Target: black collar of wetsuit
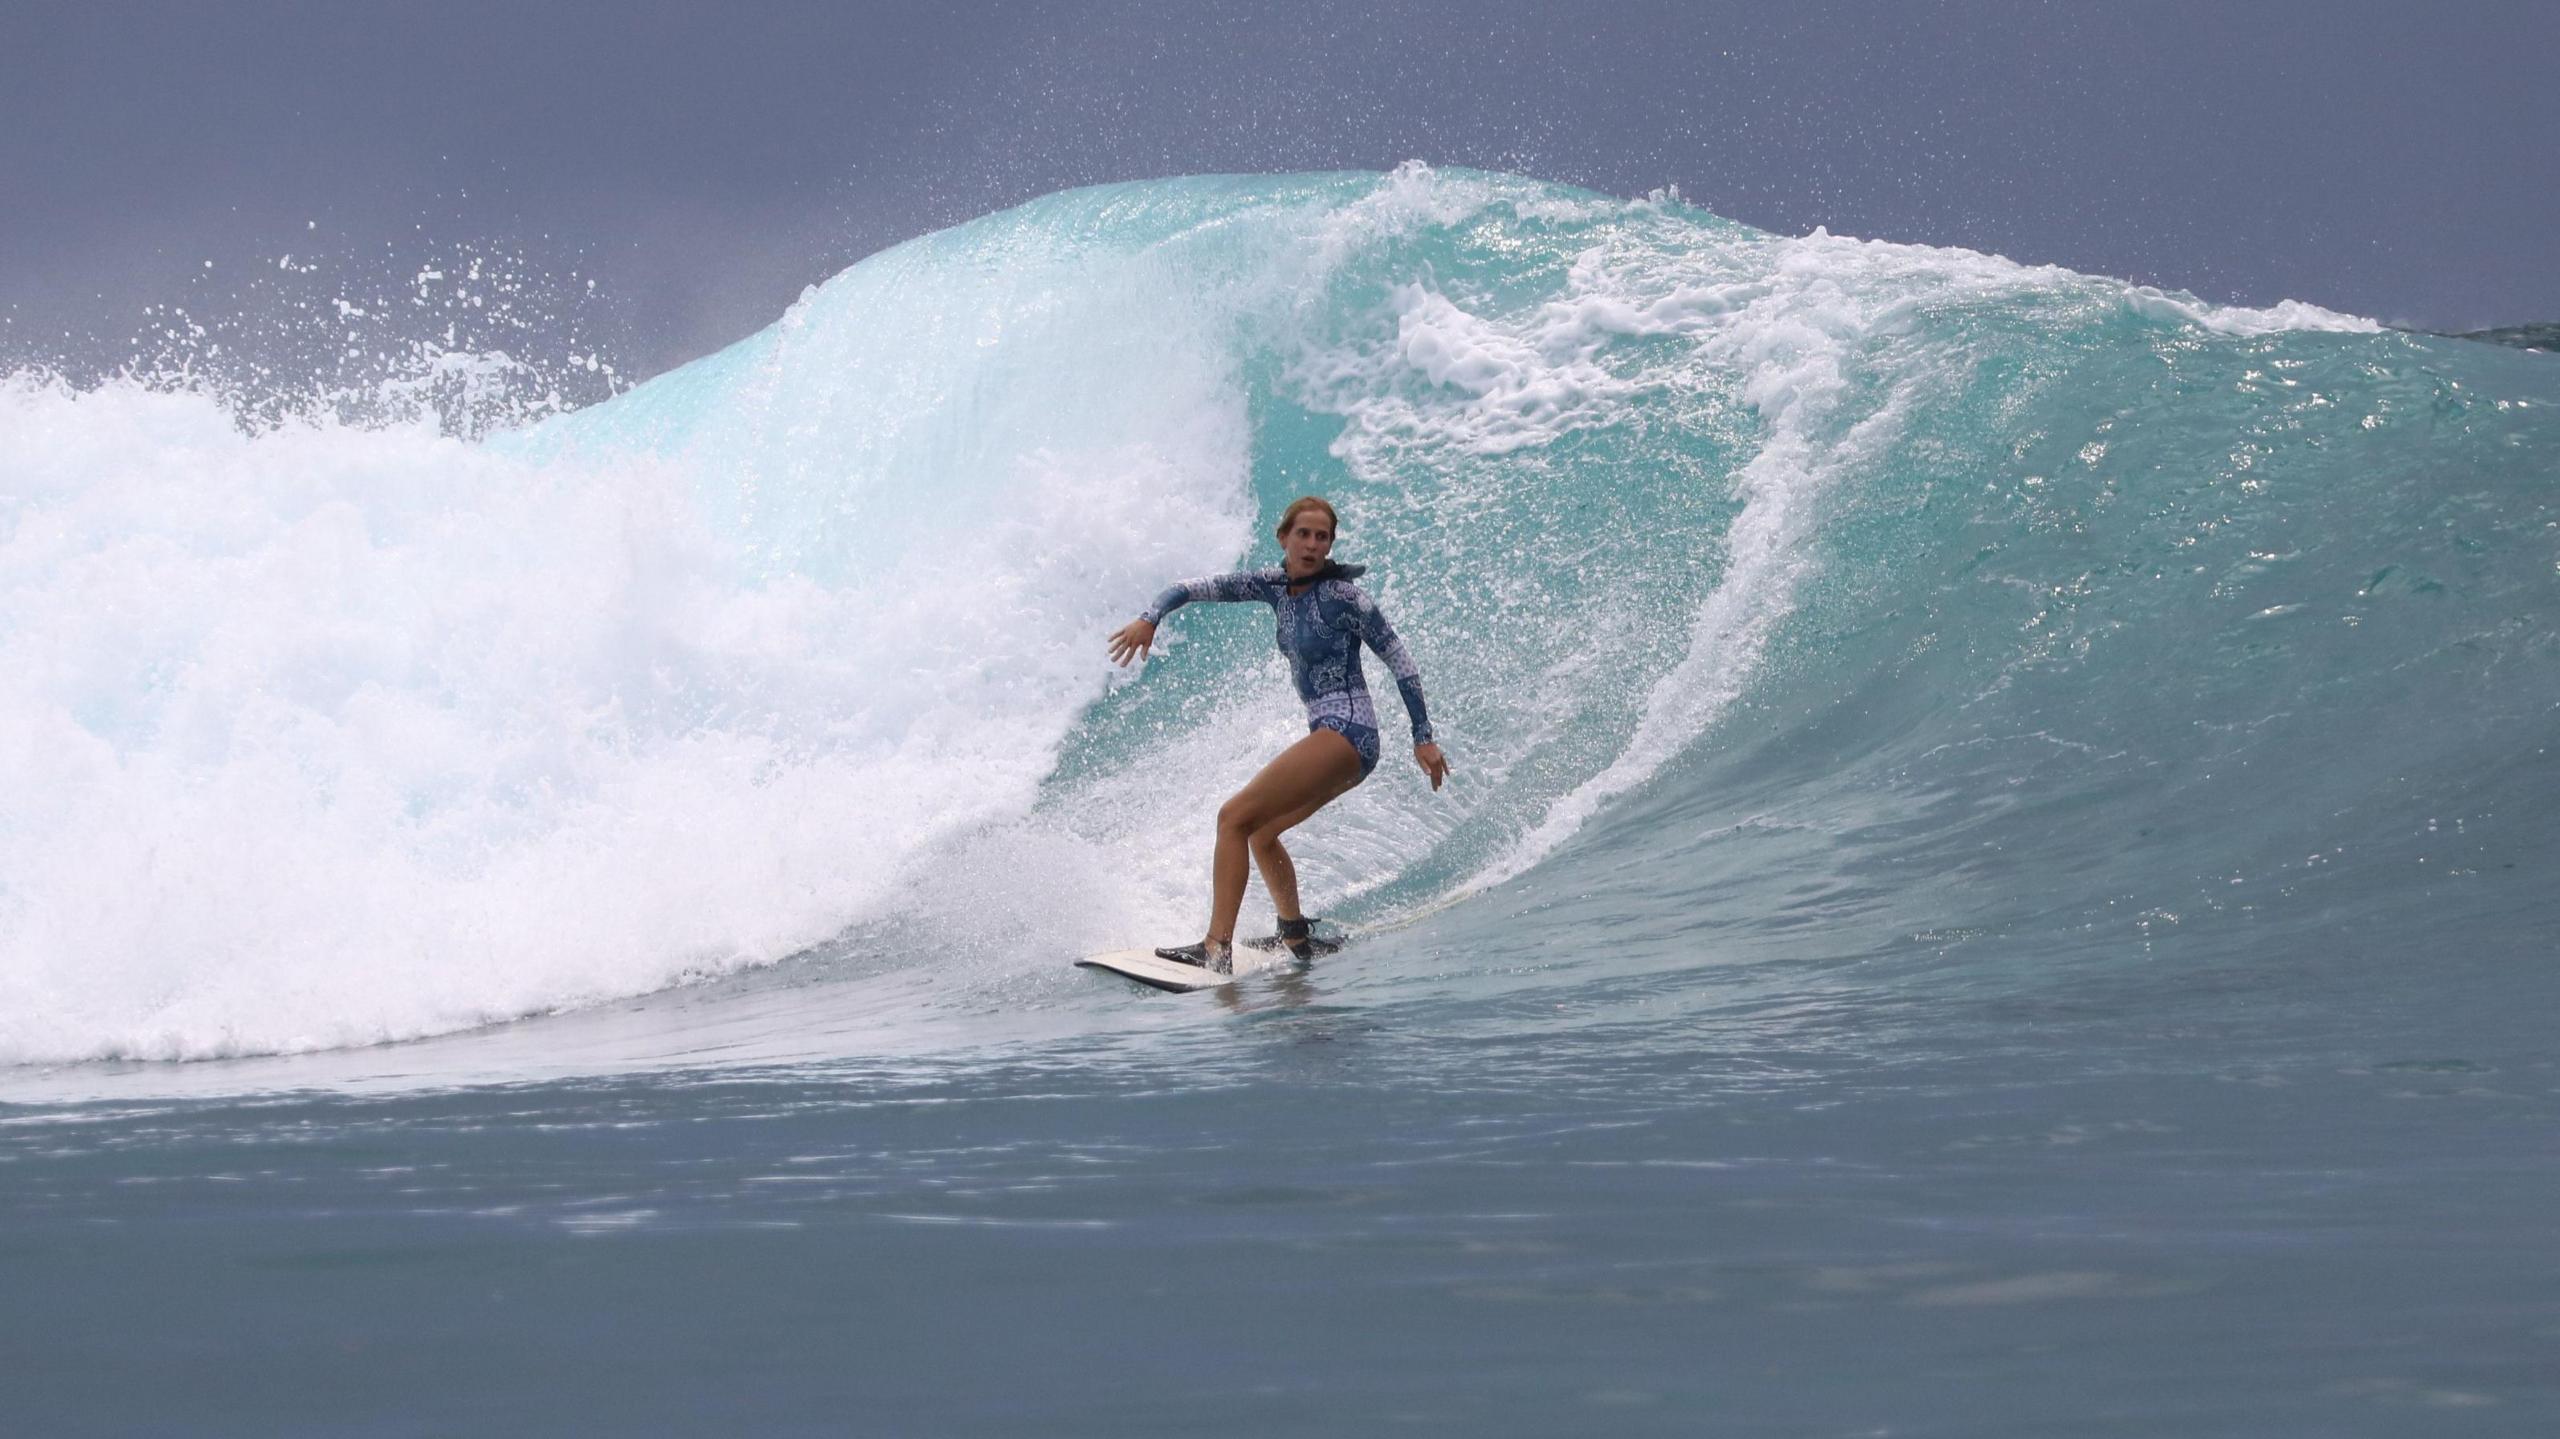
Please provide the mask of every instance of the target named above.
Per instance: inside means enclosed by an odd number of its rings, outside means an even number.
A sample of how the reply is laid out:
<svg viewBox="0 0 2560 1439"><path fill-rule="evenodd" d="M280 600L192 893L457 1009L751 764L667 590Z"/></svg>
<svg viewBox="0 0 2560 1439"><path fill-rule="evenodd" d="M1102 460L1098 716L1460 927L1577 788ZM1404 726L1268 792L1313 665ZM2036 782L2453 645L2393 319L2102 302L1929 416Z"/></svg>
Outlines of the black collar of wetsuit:
<svg viewBox="0 0 2560 1439"><path fill-rule="evenodd" d="M1283 568L1285 583L1290 589L1303 585L1310 585L1331 579L1355 580L1366 573L1366 564L1345 563L1329 560L1317 572L1305 577L1288 576L1284 562Z"/></svg>

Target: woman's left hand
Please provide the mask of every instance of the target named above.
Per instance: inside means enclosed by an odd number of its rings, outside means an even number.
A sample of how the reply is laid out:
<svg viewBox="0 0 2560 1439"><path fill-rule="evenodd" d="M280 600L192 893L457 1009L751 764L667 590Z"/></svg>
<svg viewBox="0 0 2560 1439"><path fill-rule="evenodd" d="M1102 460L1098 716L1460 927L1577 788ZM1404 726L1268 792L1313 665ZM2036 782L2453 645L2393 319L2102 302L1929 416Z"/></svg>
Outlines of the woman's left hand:
<svg viewBox="0 0 2560 1439"><path fill-rule="evenodd" d="M1440 788L1448 772L1449 766L1437 743L1425 743L1415 746L1414 752L1416 761L1429 778L1432 787L1435 791Z"/></svg>

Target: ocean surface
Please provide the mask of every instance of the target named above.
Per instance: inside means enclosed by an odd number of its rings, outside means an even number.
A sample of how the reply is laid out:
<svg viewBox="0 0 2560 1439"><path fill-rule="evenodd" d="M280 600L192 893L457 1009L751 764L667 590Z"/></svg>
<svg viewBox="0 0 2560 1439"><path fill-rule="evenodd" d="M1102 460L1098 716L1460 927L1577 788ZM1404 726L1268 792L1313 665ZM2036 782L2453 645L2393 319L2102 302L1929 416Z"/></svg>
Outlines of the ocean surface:
<svg viewBox="0 0 2560 1439"><path fill-rule="evenodd" d="M0 1405L23 1435L864 1434L2550 1435L2560 1409L2560 356L2386 329L2299 303L2258 311L1963 251L1749 230L1665 194L1629 202L1513 177L1410 166L1392 173L1166 180L1066 192L884 251L812 289L762 333L631 388L600 361L432 347L323 399L203 356L89 384L23 369L0 383ZM1170 579L1272 561L1271 517L1310 490L1342 507L1341 542L1419 659L1454 780L1434 795L1394 739L1375 778L1291 837L1310 906L1355 933L1342 954L1173 997L1071 967L1079 953L1198 937L1215 806L1303 726L1259 607L1188 609L1142 674L1113 671L1102 640Z"/></svg>

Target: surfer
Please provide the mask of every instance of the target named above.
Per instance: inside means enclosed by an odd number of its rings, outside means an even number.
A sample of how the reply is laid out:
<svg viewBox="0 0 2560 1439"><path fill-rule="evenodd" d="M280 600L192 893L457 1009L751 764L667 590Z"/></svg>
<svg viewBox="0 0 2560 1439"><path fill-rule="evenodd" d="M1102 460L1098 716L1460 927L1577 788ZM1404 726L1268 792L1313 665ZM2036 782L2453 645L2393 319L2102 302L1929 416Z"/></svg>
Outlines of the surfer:
<svg viewBox="0 0 2560 1439"><path fill-rule="evenodd" d="M1364 641L1392 671L1411 724L1415 759L1437 791L1449 771L1428 721L1418 669L1378 606L1353 582L1367 567L1330 560L1339 522L1331 503L1308 495L1290 503L1276 531L1283 551L1283 566L1180 582L1162 592L1141 616L1109 637L1111 659L1123 666L1148 654L1158 625L1174 610L1193 601L1259 601L1275 607L1278 641L1309 717L1309 733L1271 761L1219 809L1212 865L1213 896L1207 931L1200 943L1156 950L1160 957L1230 972L1232 936L1245 887L1248 852L1259 866L1279 917L1280 939L1300 960L1332 947L1314 939L1300 903L1295 871L1279 836L1367 778L1380 759L1380 738L1358 651Z"/></svg>

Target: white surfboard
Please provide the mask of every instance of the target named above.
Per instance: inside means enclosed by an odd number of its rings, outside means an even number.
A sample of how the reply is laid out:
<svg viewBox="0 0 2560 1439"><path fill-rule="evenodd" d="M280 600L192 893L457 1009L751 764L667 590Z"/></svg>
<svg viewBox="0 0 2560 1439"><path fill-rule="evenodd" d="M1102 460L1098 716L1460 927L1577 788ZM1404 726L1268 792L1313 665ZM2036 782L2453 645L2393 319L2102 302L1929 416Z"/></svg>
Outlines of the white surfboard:
<svg viewBox="0 0 2560 1439"><path fill-rule="evenodd" d="M1157 989L1179 993L1219 987L1262 966L1262 958L1237 954L1235 974L1220 974L1199 966L1163 959L1147 949L1125 949L1094 954L1075 961L1076 965L1107 971Z"/></svg>
<svg viewBox="0 0 2560 1439"><path fill-rule="evenodd" d="M1243 939L1231 950L1232 973L1216 973L1194 965L1164 959L1147 949L1113 950L1090 955L1075 961L1076 966L1103 970L1161 990L1180 993L1215 988L1263 970L1295 961L1276 934ZM1351 936L1336 926L1327 926L1318 936L1318 955L1329 954L1340 950Z"/></svg>

